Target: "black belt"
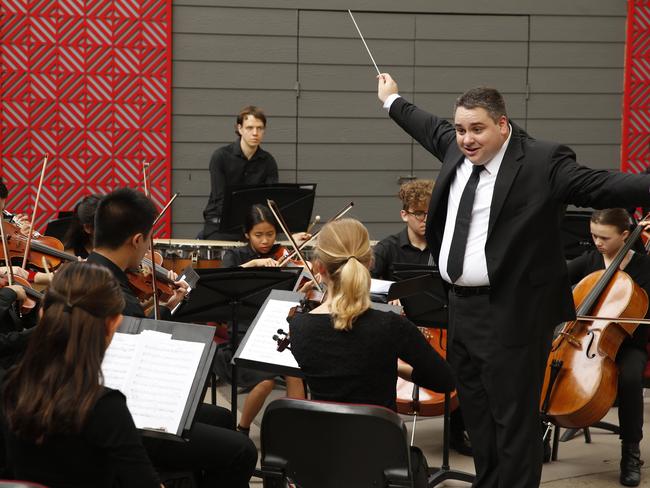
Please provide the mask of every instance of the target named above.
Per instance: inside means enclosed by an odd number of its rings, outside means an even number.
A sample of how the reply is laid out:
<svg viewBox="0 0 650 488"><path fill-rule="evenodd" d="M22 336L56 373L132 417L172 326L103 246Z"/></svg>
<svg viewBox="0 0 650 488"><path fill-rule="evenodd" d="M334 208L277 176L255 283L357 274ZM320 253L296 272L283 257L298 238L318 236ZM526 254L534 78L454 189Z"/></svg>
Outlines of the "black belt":
<svg viewBox="0 0 650 488"><path fill-rule="evenodd" d="M490 286L463 286L452 284L451 287L453 292L458 296L467 297L467 296L484 295L490 293Z"/></svg>

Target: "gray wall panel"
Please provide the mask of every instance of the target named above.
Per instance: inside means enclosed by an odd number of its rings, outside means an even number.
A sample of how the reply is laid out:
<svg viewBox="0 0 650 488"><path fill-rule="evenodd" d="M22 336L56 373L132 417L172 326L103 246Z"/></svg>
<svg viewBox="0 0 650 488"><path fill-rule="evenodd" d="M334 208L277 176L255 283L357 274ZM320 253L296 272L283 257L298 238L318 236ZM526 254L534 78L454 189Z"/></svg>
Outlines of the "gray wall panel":
<svg viewBox="0 0 650 488"><path fill-rule="evenodd" d="M472 40L487 41L528 41L528 16L496 16L489 18L485 16L468 14L463 16L438 14L440 15L417 15L416 20L417 39L455 40L462 41Z"/></svg>
<svg viewBox="0 0 650 488"><path fill-rule="evenodd" d="M398 179L408 175L435 178L441 165L388 118L376 97L376 73L345 10L351 7L381 70L390 72L399 83L401 94L426 109L450 118L455 97L470 87L487 84L503 91L512 117L535 137L573 144L580 161L593 167L610 169L619 166L623 44L625 37L625 4L619 0L547 0L499 0L478 4L472 0L415 0L405 3L382 0L354 0L351 4L335 0L324 11L322 1L296 0L280 4L259 0L174 0L173 79L173 190L182 192L173 209L173 236L194 236L201 227L202 213L209 191L208 161L214 149L234 140L233 121L239 108L250 103L264 107L270 119L263 147L275 155L281 168L280 181L318 183L315 213L332 214L350 199L358 202L353 214L367 222L372 237L379 238L403 228L399 220Z"/></svg>
<svg viewBox="0 0 650 488"><path fill-rule="evenodd" d="M174 58L180 61L221 61L244 62L287 63L296 63L296 42L294 37L233 35L195 34L177 34L174 38L173 52Z"/></svg>
<svg viewBox="0 0 650 488"><path fill-rule="evenodd" d="M530 67L550 67L623 68L624 43L604 43L532 42L530 48Z"/></svg>
<svg viewBox="0 0 650 488"><path fill-rule="evenodd" d="M204 115L225 116L230 118L234 127L237 113L245 106L250 104L260 106L270 118L267 122L269 131L273 129L273 118L277 116L285 116L294 117L296 112L296 91L247 90L235 89L178 88L174 90L173 109L175 115Z"/></svg>
<svg viewBox="0 0 650 488"><path fill-rule="evenodd" d="M225 7L218 7L216 2L181 2L174 0L173 17L173 31L177 33L195 33L243 35L247 33L251 35L264 35L293 36L297 35L296 12L291 10L283 10L275 8L235 8L240 2L228 2Z"/></svg>
<svg viewBox="0 0 650 488"><path fill-rule="evenodd" d="M530 17L530 41L550 41L555 42L564 41L585 42L589 41L598 42L625 42L625 10L621 10L618 16L560 16L556 15L550 16L539 15ZM565 13L564 9L559 11Z"/></svg>

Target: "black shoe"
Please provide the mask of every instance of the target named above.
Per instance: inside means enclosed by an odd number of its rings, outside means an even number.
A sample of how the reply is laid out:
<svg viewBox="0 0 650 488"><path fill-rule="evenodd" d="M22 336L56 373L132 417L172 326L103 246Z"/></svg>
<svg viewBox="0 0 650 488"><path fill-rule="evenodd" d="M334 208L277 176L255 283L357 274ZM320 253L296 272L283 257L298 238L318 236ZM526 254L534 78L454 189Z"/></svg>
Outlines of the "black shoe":
<svg viewBox="0 0 650 488"><path fill-rule="evenodd" d="M467 435L463 430L458 433L452 433L450 437L450 447L460 454L466 456L472 456L472 446L470 441Z"/></svg>
<svg viewBox="0 0 650 488"><path fill-rule="evenodd" d="M639 443L622 443L622 456L620 464L620 483L625 486L637 486L640 484L641 474L640 469L643 463L640 457Z"/></svg>

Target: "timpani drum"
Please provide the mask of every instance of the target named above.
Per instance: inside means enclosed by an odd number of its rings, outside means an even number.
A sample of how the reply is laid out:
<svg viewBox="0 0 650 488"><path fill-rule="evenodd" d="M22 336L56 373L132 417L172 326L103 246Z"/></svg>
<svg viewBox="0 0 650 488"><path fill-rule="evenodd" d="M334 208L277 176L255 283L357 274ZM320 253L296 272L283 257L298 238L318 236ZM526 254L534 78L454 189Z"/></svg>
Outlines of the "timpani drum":
<svg viewBox="0 0 650 488"><path fill-rule="evenodd" d="M226 241L183 239L154 239L154 245L157 251L161 253L163 257L163 266L168 269L172 270L179 274L184 269L188 266L192 266L194 269L213 268L220 268L223 252L227 249L244 245L245 243L237 241Z"/></svg>

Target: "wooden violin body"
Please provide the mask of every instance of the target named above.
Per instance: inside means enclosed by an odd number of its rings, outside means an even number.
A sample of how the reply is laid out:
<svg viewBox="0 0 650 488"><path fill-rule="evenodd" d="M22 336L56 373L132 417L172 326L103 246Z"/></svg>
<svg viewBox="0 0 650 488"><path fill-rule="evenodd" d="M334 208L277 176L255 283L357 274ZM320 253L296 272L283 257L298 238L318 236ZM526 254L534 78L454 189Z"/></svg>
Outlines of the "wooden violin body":
<svg viewBox="0 0 650 488"><path fill-rule="evenodd" d="M444 401L445 397L444 393L440 393L419 387L417 406L413 399L414 384L408 381L398 377L396 388L397 392L397 409L398 413L411 415L415 413L422 416L439 416L444 414ZM446 359L447 331L443 329L419 328L429 343L438 353L442 357ZM458 406L457 393L455 389L450 396L450 411L455 410Z"/></svg>
<svg viewBox="0 0 650 488"><path fill-rule="evenodd" d="M552 418L557 425L569 428L580 428L592 425L603 418L614 402L617 392L618 370L615 360L619 347L625 339L633 334L638 324L620 324L604 320L567 322L554 342L547 363L541 397L541 408L543 413ZM647 293L623 271L616 271L587 314L584 309L579 315L626 318L644 318L648 308ZM575 288L573 294L576 307L579 311L601 279L606 270L601 270L588 275Z"/></svg>
<svg viewBox="0 0 650 488"><path fill-rule="evenodd" d="M28 258L28 262L34 266L41 269L45 269L44 263L51 269L56 269L63 261L78 261L77 257L63 251L64 247L61 241L53 237L45 236L32 237ZM2 220L3 229L6 236L9 258L22 258L24 254L27 243L27 237L23 235L19 227L9 222ZM2 256L7 264L6 256Z"/></svg>

